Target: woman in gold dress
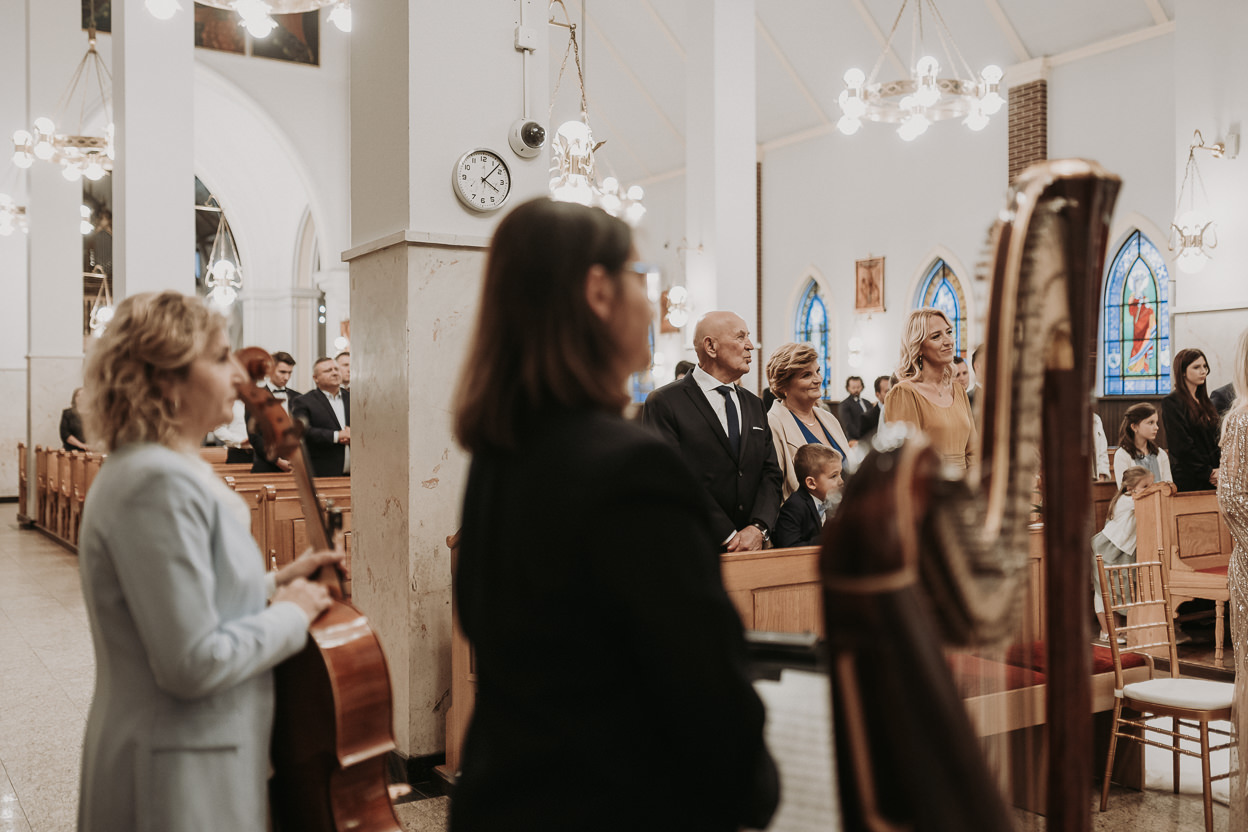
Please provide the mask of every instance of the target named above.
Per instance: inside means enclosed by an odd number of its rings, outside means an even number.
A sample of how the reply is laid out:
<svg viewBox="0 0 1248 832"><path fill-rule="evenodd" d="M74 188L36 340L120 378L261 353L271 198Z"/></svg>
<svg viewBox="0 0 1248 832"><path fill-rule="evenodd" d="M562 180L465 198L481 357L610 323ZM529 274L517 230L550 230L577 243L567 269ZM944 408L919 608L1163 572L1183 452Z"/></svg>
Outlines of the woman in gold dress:
<svg viewBox="0 0 1248 832"><path fill-rule="evenodd" d="M976 438L975 425L966 389L959 384L954 384L952 366L956 355L953 326L944 312L936 308L920 308L910 313L903 328L901 358L896 374L899 382L891 388L886 398L884 409L888 423L908 422L922 429L946 464L961 469L970 467Z"/></svg>
<svg viewBox="0 0 1248 832"><path fill-rule="evenodd" d="M1245 710L1248 706L1248 330L1240 336L1232 368L1235 400L1223 423L1221 442L1221 464L1217 486L1219 506L1234 541L1228 575L1231 609L1231 627L1236 669L1232 719L1238 728L1236 745L1231 749L1231 772L1239 771L1231 777L1230 829L1248 829L1248 740L1243 732Z"/></svg>

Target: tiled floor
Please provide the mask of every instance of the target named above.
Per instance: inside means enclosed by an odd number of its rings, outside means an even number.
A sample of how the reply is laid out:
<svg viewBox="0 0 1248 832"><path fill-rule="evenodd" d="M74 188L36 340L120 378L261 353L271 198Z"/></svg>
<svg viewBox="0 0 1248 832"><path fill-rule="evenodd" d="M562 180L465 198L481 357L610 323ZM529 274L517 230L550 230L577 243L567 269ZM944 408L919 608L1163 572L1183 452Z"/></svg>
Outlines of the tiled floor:
<svg viewBox="0 0 1248 832"><path fill-rule="evenodd" d="M14 504L0 504L0 832L67 832L74 829L77 800L79 759L85 716L93 686L93 656L75 556L36 532L18 529ZM1093 813L1093 828L1101 832L1196 832L1203 829L1203 813L1199 794L1171 795L1167 785L1155 784L1155 789L1141 793L1115 788L1108 813ZM398 805L397 810L407 832L445 832L449 798L437 797ZM1043 819L1020 817L1020 829L1043 830ZM1215 830L1227 829L1226 808L1215 806Z"/></svg>

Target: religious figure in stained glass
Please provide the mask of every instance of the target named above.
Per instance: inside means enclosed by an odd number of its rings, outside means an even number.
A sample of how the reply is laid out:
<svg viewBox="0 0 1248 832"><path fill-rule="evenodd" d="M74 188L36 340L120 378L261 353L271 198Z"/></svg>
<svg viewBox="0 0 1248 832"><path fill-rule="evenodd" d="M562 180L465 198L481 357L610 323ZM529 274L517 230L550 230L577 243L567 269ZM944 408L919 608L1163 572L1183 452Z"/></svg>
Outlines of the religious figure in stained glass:
<svg viewBox="0 0 1248 832"><path fill-rule="evenodd" d="M965 306L965 298L960 282L950 266L942 259L936 259L921 285L915 300L915 308L932 307L940 309L953 324L956 348L959 355L967 358L968 340Z"/></svg>
<svg viewBox="0 0 1248 832"><path fill-rule="evenodd" d="M1103 347L1104 383L1104 395L1165 395L1171 390L1168 295L1168 271L1160 252L1139 230L1131 233L1114 258L1108 270L1104 300Z"/></svg>

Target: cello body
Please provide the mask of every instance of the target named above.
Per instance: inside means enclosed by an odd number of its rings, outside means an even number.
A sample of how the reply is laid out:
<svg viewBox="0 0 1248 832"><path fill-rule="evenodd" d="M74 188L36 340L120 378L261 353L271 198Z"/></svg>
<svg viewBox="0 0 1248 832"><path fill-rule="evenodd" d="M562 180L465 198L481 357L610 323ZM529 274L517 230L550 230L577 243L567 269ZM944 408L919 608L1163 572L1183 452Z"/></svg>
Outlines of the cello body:
<svg viewBox="0 0 1248 832"><path fill-rule="evenodd" d="M275 668L277 706L272 747L274 774L269 788L275 829L279 832L403 832L388 794L387 757L395 748L392 723L393 705L387 664L379 642L362 614L349 604L338 600L313 624L306 649Z"/></svg>

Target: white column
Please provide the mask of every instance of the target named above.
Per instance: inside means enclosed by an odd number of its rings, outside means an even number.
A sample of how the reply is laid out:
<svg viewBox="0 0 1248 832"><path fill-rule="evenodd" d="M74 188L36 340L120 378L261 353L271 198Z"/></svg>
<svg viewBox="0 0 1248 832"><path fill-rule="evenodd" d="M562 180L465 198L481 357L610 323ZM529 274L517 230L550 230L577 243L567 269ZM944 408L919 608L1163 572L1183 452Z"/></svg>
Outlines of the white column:
<svg viewBox="0 0 1248 832"><path fill-rule="evenodd" d="M0 87L0 191L6 193L20 205L28 203L27 174L7 160L12 152L11 133L18 129L28 129L26 99L27 93L26 0L0 0L0 18L8 24L0 27L0 75L11 82ZM5 303L0 306L0 397L11 403L24 402L26 397L27 311L27 237L18 230L9 237L0 237L0 284L5 287ZM21 406L11 406L0 411L0 448L15 448L18 442L26 442L26 409ZM14 497L18 489L18 461L14 452L0 453L0 497Z"/></svg>
<svg viewBox="0 0 1248 832"><path fill-rule="evenodd" d="M757 240L755 61L755 9L753 0L689 0L686 53L686 230L689 246L686 262L686 279L692 307L691 323L710 310L725 309L738 313L757 334L756 254Z"/></svg>
<svg viewBox="0 0 1248 832"><path fill-rule="evenodd" d="M355 598L377 629L388 656L395 696L397 740L401 752L417 759L443 751L449 679L451 557L444 541L458 529L467 458L451 437L450 401L475 313L486 243L502 212L480 215L461 206L451 191L452 170L460 154L483 146L499 152L510 166L513 184L508 207L546 192L549 158L521 159L508 148L508 127L522 115L522 55L513 48L520 11L539 48L528 61L530 112L543 122L549 101L546 2L475 0L446 3L395 0L357 8L351 54L352 251L348 252L352 325L352 471Z"/></svg>
<svg viewBox="0 0 1248 832"><path fill-rule="evenodd" d="M172 289L192 295L195 291L193 263L194 244L193 13L189 3L168 20L158 20L147 11L142 0L114 0L113 8L114 52L114 88L117 156L113 181L114 207L114 286L117 299L140 292Z"/></svg>
<svg viewBox="0 0 1248 832"><path fill-rule="evenodd" d="M27 321L27 363L28 445L60 446L58 427L61 410L69 406L73 389L81 384L83 343L82 304L82 236L79 228L82 185L65 180L59 165L36 160L29 170L29 222ZM59 104L75 68L87 49L87 34L81 30L81 4L76 0L28 0L26 5L27 25L27 87L25 130L39 117L51 117L60 129L77 128L77 113L61 112Z"/></svg>

